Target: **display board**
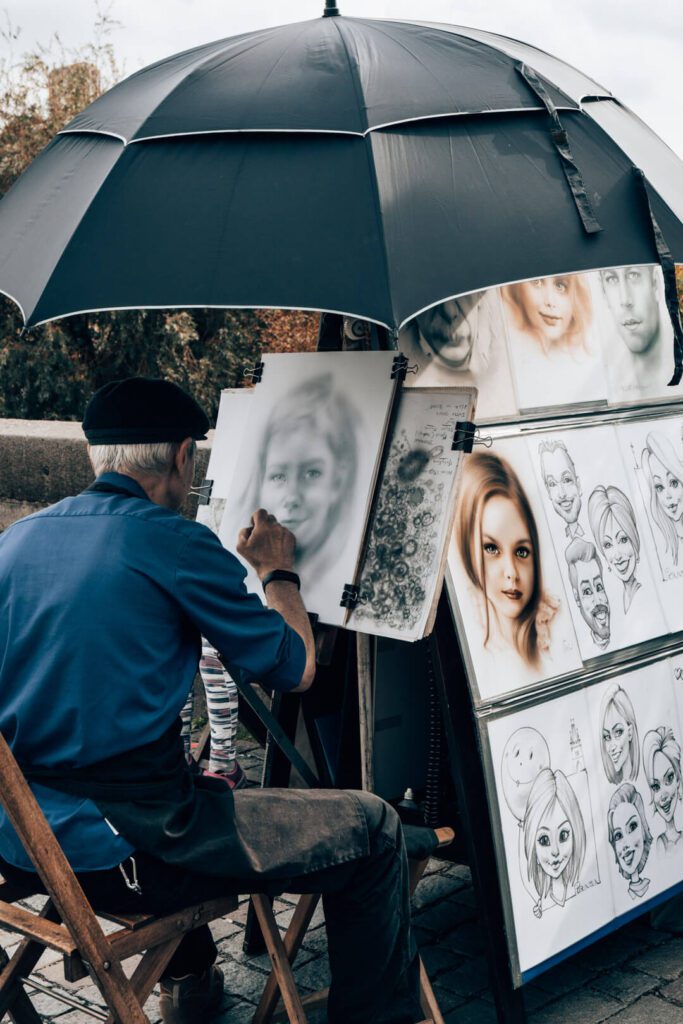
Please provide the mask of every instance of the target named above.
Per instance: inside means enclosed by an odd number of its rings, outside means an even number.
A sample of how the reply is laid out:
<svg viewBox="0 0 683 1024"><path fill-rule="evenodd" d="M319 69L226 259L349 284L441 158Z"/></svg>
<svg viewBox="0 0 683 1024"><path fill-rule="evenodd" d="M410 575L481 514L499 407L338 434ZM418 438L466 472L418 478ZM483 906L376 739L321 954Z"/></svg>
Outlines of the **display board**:
<svg viewBox="0 0 683 1024"><path fill-rule="evenodd" d="M515 283L442 304L420 317L407 329L419 358L416 381L471 379L480 389L477 422L482 441L464 459L446 573L449 598L477 725L512 975L517 986L683 887L683 779L680 747L683 730L683 420L679 389L667 386L673 371L673 332L659 266L618 267Z"/></svg>

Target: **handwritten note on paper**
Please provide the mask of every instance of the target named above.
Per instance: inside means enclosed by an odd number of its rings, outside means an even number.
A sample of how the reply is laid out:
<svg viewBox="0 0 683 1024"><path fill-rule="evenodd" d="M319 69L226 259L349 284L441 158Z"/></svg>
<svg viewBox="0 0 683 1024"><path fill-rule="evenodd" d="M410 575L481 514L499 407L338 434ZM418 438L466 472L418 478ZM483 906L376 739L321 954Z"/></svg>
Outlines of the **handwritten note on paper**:
<svg viewBox="0 0 683 1024"><path fill-rule="evenodd" d="M412 389L404 391L401 396L369 524L366 547L360 571L359 604L349 617L348 627L410 641L422 638L430 624L431 613L443 574L445 555L454 509L457 470L462 453L451 449L456 423L471 419L475 391L464 389Z"/></svg>

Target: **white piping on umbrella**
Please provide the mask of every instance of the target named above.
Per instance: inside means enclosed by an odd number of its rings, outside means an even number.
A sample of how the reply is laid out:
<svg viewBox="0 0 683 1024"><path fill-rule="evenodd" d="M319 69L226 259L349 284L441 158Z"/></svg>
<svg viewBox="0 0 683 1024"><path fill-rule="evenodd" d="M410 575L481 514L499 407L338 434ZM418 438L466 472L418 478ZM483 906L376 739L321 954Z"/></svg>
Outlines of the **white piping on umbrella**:
<svg viewBox="0 0 683 1024"><path fill-rule="evenodd" d="M129 140L113 132L95 128L61 129L57 135L84 134L104 135L119 139L127 146L142 142L146 142L164 139L190 137L208 135L257 134L295 135L302 134L340 135L364 138L376 131L408 124L440 119L534 112L546 112L543 106L512 108L508 107L489 110L465 111L455 111L423 115L379 124L360 132L332 129L298 128L225 128L202 131L186 131L137 137ZM576 113L582 112L580 106L561 106L555 110Z"/></svg>
<svg viewBox="0 0 683 1024"><path fill-rule="evenodd" d="M387 323L368 316L364 314L326 308L306 306L238 304L175 303L171 304L94 307L70 311L32 323L28 330L72 316L94 313L150 310L201 309L272 310L282 309L297 312L328 313L354 319L363 320L384 328L393 333L394 328ZM16 302L9 293L3 292L11 299ZM26 318L22 308L22 315L26 324Z"/></svg>
<svg viewBox="0 0 683 1024"><path fill-rule="evenodd" d="M16 304L19 308L21 312L22 318L25 325L26 322L26 315L22 305L17 298L8 292L0 288L0 293L8 298Z"/></svg>
<svg viewBox="0 0 683 1024"><path fill-rule="evenodd" d="M183 303L124 306L93 307L69 311L31 324L30 330L48 323L53 323L72 316L99 313L144 310L208 309L263 310L279 309L283 310L337 315L369 322L386 329L391 333L397 333L419 315L445 302L459 299L472 294L538 279L536 276L518 279L512 279L502 282L493 282L467 291L450 294L431 302L403 319L397 328L385 322L360 313L319 307L259 304L229 304ZM599 266L584 270L560 271L545 276L556 277L599 272L605 270L616 269L629 264L612 264ZM26 315L19 301L9 293L0 289L0 294L4 294L18 305L26 324ZM659 267L659 263L654 261L637 265Z"/></svg>

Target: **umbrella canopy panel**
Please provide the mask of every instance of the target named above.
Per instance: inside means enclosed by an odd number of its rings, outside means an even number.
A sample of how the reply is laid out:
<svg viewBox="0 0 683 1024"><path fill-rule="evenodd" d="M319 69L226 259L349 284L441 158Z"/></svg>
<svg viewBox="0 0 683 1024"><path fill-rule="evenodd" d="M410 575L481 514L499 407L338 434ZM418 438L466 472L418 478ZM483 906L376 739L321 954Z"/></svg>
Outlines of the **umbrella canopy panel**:
<svg viewBox="0 0 683 1024"><path fill-rule="evenodd" d="M486 41L440 26L343 18L325 18L251 33L196 48L143 69L105 94L70 122L65 131L94 131L112 134L129 141L169 135L238 131L307 131L364 133L375 128L423 118L510 110L543 109L515 70L516 57ZM544 80L552 100L558 108L576 108L578 103L550 81Z"/></svg>
<svg viewBox="0 0 683 1024"><path fill-rule="evenodd" d="M93 135L60 135L32 165L0 206L0 287L21 304L29 325L78 311L114 308L215 306L286 307L340 311L397 328L423 308L457 294L515 280L657 259L650 225L629 160L594 121L578 111L564 116L577 161L583 166L604 231L591 237L584 234L543 118L531 113L421 122L376 132L368 136L235 134L164 139L125 147L111 138ZM683 225L660 197L655 197L655 214L676 258L683 261Z"/></svg>

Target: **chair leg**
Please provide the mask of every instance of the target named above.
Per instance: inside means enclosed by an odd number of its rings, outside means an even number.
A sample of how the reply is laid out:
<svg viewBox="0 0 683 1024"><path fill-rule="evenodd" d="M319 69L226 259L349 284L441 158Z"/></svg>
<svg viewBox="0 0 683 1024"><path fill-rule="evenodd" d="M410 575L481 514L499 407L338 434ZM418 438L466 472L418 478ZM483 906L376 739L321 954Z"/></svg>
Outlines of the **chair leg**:
<svg viewBox="0 0 683 1024"><path fill-rule="evenodd" d="M140 1004L143 1008L154 987L183 938L182 934L169 941L152 948L145 952L130 978L130 983L134 993ZM111 1013L107 1019L106 1024L115 1024L114 1018Z"/></svg>
<svg viewBox="0 0 683 1024"><path fill-rule="evenodd" d="M320 894L307 894L300 897L289 926L284 937L283 944L286 955L290 965L294 962L320 898ZM279 996L277 978L273 969L268 979L251 1024L268 1024L275 1010Z"/></svg>
<svg viewBox="0 0 683 1024"><path fill-rule="evenodd" d="M439 1007L434 991L421 958L419 960L420 984L420 1003L423 1013L435 1024L445 1024L444 1019Z"/></svg>
<svg viewBox="0 0 683 1024"><path fill-rule="evenodd" d="M16 953L10 961L5 950L0 946L0 964L2 989L0 993L0 1020L7 1013L14 1024L42 1024L42 1020L32 1004L23 986L23 979L12 967L17 958ZM41 954L43 947L36 943L31 945L38 945Z"/></svg>
<svg viewBox="0 0 683 1024"><path fill-rule="evenodd" d="M307 1020L300 996L296 988L289 959L286 951L270 904L267 897L260 894L252 895L253 903L270 957L273 970L290 1024L307 1024Z"/></svg>

